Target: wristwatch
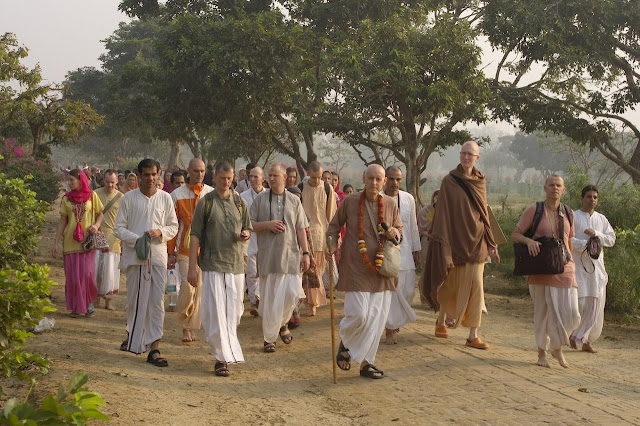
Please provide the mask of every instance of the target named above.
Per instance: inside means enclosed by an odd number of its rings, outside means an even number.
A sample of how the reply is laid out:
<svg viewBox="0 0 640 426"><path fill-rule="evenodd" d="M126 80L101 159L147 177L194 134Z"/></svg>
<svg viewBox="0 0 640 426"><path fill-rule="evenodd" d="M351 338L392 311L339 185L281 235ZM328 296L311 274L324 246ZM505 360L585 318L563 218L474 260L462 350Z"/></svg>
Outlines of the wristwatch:
<svg viewBox="0 0 640 426"><path fill-rule="evenodd" d="M303 257L305 255L310 255L310 252L306 251L302 252Z"/></svg>

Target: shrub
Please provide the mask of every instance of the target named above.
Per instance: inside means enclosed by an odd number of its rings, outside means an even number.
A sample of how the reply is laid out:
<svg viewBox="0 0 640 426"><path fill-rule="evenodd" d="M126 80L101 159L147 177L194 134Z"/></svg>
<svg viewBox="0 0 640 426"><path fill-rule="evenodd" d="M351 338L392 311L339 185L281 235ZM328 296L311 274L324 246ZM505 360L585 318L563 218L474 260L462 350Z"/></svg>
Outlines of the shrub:
<svg viewBox="0 0 640 426"><path fill-rule="evenodd" d="M7 178L18 178L27 181L30 189L34 191L36 195L36 199L52 204L57 198L61 189L60 174L56 173L48 161L39 159L34 159L30 152L26 151L16 144L15 139L6 139L0 145L0 168L5 174Z"/></svg>
<svg viewBox="0 0 640 426"><path fill-rule="evenodd" d="M17 268L33 253L39 239L38 234L43 228L47 206L45 202L36 200L34 192L20 179L8 179L4 173L0 173L0 216L2 220L0 227L0 268Z"/></svg>
<svg viewBox="0 0 640 426"><path fill-rule="evenodd" d="M96 392L88 392L88 388L84 386L88 381L87 373L77 373L72 376L66 389L60 384L58 396L49 395L45 397L40 408L34 408L31 404L21 403L15 398L8 400L0 414L0 423L14 425L29 424L33 425L40 424L62 424L85 425L90 419L109 420L111 419L100 411L99 407L105 405L103 398Z"/></svg>
<svg viewBox="0 0 640 426"><path fill-rule="evenodd" d="M24 266L22 270L8 269L0 270L0 374L4 377L10 377L15 376L22 380L29 380L33 383L34 379L26 374L24 368L30 365L35 366L42 372L47 372L49 362L36 353L29 353L24 351L24 345L28 337L32 337L33 333L26 331L33 329L46 312L55 311L48 297L50 293L50 287L57 283L47 280L50 268L35 264Z"/></svg>
<svg viewBox="0 0 640 426"><path fill-rule="evenodd" d="M640 225L634 229L626 231L620 229L616 229L617 240L613 248L605 248L605 262L609 277L607 288L606 308L608 312L620 314L628 320L638 321L640 313Z"/></svg>

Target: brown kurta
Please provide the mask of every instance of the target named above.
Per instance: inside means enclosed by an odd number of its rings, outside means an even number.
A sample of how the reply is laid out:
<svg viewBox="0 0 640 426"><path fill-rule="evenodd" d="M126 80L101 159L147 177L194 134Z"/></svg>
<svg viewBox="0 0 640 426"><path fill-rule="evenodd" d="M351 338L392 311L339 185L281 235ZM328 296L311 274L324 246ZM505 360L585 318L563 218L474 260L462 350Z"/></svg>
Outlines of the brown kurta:
<svg viewBox="0 0 640 426"><path fill-rule="evenodd" d="M339 206L336 214L330 224L327 235L332 237L336 242L342 226L346 224L346 233L343 241L341 258L338 266L339 274L337 289L341 291L378 292L387 290L396 291L392 278L387 278L369 269L363 260L358 248L358 218L359 202L361 193L354 193L346 197ZM378 246L378 239L365 208L363 219L363 228L369 261L374 264L376 254ZM402 233L402 223L399 216L397 205L391 197L383 195L384 219L390 228L396 228L401 236ZM378 202L369 204L374 218L378 218Z"/></svg>
<svg viewBox="0 0 640 426"><path fill-rule="evenodd" d="M449 272L447 265L451 262L456 266L472 263L485 262L488 256L488 246L496 247L491 229L486 204L486 179L474 166L471 177L464 176L462 168L459 164L458 167L443 178L439 194L438 203L434 216L428 247L424 270L420 282L421 299L423 303L427 303L437 311L440 307L437 298L437 291L444 281ZM459 177L469 189L475 202L476 208L465 192L458 184L452 175Z"/></svg>

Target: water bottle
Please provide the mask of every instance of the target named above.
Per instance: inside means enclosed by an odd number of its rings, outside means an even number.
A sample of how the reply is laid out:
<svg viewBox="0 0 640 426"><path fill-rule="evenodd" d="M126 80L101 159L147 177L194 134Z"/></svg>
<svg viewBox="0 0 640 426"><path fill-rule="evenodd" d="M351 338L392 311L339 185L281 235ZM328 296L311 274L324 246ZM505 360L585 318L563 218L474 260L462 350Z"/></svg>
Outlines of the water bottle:
<svg viewBox="0 0 640 426"><path fill-rule="evenodd" d="M175 276L173 270L169 270L169 272L167 292L169 296L169 305L170 309L174 309L177 304L177 289Z"/></svg>

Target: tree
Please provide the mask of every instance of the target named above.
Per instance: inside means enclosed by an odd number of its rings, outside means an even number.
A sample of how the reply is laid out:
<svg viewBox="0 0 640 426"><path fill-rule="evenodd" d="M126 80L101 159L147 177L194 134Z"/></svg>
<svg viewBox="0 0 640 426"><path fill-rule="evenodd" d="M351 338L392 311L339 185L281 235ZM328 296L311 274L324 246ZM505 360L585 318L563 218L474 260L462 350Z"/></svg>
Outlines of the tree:
<svg viewBox="0 0 640 426"><path fill-rule="evenodd" d="M69 100L63 97L63 88L55 84L43 84L39 66L30 70L19 62L27 56L28 52L26 48L19 46L17 39L10 33L5 33L0 39L0 134L6 137L14 135L6 134L13 129L28 129L31 137L32 152L34 156L47 158L50 152L48 146L73 144L101 123L102 117L85 102Z"/></svg>
<svg viewBox="0 0 640 426"><path fill-rule="evenodd" d="M640 183L640 128L624 114L637 108L640 103L640 11L635 0L573 0L551 3L541 0L484 0L481 27L492 45L503 53L491 83L494 99L492 110L496 118L518 121L523 132L532 133L539 130L568 136L576 143L600 151L605 157L619 166L632 177L634 183ZM628 157L615 145L616 131L629 132L634 135L634 148Z"/></svg>
<svg viewBox="0 0 640 426"><path fill-rule="evenodd" d="M469 133L456 127L470 120L480 122L484 120L484 105L488 97L488 89L480 68L480 50L475 44L476 35L467 19L441 8L430 10L428 2L416 2L421 4L415 9L400 6L393 7L375 19L364 19L332 48L331 63L334 68L336 96L332 97L326 129L344 137L354 145L362 145L372 149L383 147L389 149L397 159L405 165L407 190L420 200L421 173L425 170L430 155L445 147L464 142L470 138ZM370 136L377 133L387 134L389 141L381 142Z"/></svg>
<svg viewBox="0 0 640 426"><path fill-rule="evenodd" d="M541 172L545 179L556 172L566 171L570 165L571 161L571 157L565 152L554 152L550 150L557 145L557 138L552 136L534 135L529 135L519 132L513 136L511 144L509 148L517 160L522 164L523 168L533 168Z"/></svg>

